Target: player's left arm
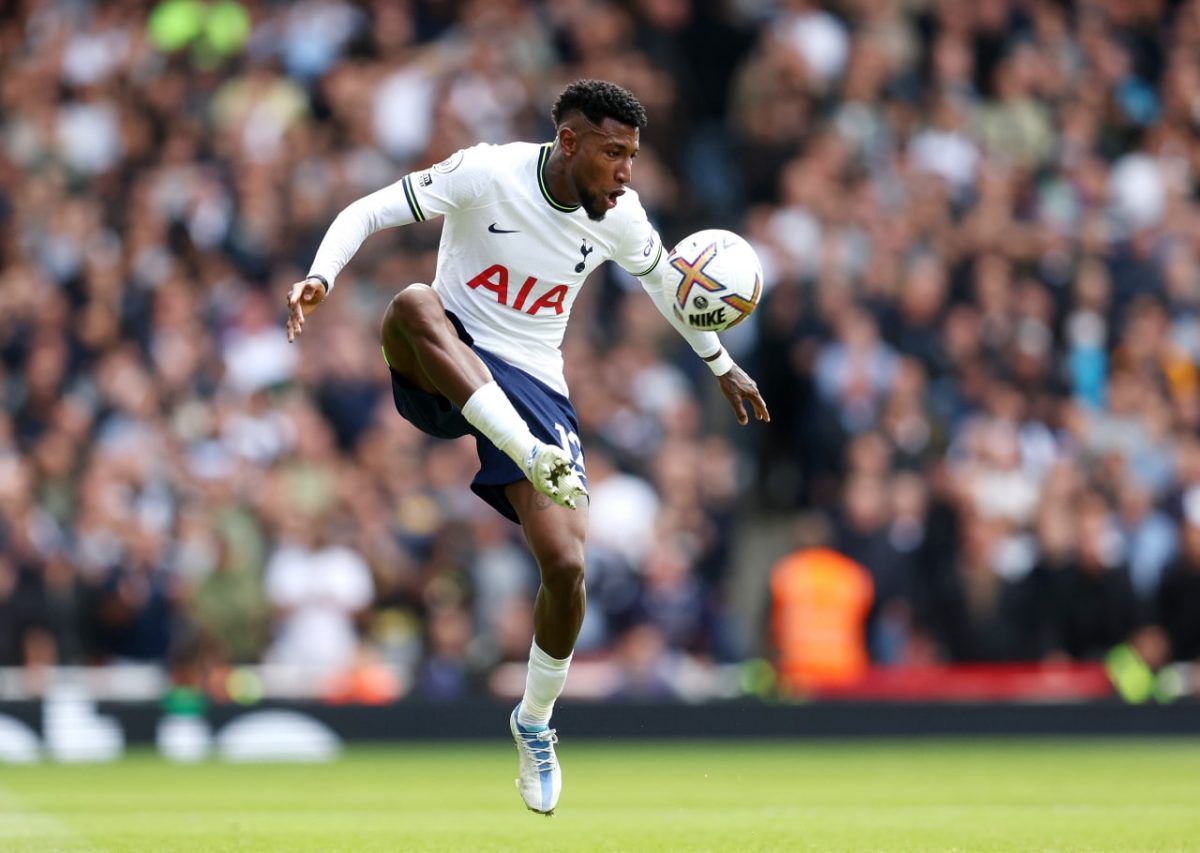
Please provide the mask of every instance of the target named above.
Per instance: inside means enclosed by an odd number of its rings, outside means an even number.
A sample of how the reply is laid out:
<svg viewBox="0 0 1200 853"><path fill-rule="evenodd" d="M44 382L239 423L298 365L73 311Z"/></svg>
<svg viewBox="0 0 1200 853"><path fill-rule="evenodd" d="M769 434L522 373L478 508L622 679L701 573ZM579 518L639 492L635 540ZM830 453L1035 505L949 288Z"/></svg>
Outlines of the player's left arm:
<svg viewBox="0 0 1200 853"><path fill-rule="evenodd" d="M717 378L721 390L733 409L738 422L744 425L749 422L746 405L759 421L770 421L769 411L753 379L737 365L721 344L716 332L692 329L681 323L672 311L673 283L665 257L665 250L658 234L647 222L643 231L644 236L637 245L637 250L624 257L615 258L618 263L637 278L660 312L708 366Z"/></svg>

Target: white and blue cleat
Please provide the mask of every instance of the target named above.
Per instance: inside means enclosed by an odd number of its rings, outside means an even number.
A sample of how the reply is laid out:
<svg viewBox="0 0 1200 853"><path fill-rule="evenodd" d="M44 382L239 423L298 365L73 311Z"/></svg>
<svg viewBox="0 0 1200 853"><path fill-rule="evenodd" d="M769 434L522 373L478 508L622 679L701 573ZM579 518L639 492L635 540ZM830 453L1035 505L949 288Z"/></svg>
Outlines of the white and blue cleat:
<svg viewBox="0 0 1200 853"><path fill-rule="evenodd" d="M588 496L588 492L570 455L563 449L553 444L537 442L530 450L523 462L521 467L526 476L538 491L560 505L573 510L578 508L579 499Z"/></svg>
<svg viewBox="0 0 1200 853"><path fill-rule="evenodd" d="M519 703L510 716L510 727L519 755L519 772L516 785L527 807L534 812L547 815L553 814L561 792L562 778L554 748L558 740L554 729L544 726L536 728L522 726L518 721Z"/></svg>

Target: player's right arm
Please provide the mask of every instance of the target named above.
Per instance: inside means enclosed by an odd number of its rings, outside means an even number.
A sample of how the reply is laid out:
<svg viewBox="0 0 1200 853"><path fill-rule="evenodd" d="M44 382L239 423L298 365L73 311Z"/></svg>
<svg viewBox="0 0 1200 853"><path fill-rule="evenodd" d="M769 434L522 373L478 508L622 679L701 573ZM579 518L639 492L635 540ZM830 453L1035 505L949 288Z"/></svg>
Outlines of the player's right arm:
<svg viewBox="0 0 1200 853"><path fill-rule="evenodd" d="M430 169L410 173L399 181L353 202L338 214L324 236L306 278L292 285L288 294L288 341L293 341L302 331L305 319L331 292L338 276L367 238L379 230L434 218L470 204L477 196L485 170L486 146L476 146L455 154Z"/></svg>
<svg viewBox="0 0 1200 853"><path fill-rule="evenodd" d="M314 310L332 290L338 275L369 236L377 231L418 221L416 211L409 201L412 174L395 183L354 201L339 213L325 234L305 280L292 284L288 296L288 318L287 329L289 343L302 333L305 316Z"/></svg>

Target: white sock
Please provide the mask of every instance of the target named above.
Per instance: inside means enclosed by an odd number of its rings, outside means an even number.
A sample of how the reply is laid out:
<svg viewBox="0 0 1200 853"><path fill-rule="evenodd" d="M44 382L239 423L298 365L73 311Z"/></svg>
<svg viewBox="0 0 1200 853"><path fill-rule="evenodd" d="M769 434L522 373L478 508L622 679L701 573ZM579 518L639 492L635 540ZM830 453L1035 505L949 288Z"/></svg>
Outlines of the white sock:
<svg viewBox="0 0 1200 853"><path fill-rule="evenodd" d="M531 449L539 443L504 392L494 380L478 388L462 407L462 413L466 420L501 450L513 459L523 469L524 463Z"/></svg>
<svg viewBox="0 0 1200 853"><path fill-rule="evenodd" d="M548 725L555 701L562 692L567 676L572 656L562 659L553 658L541 649L534 640L531 646L526 685L518 716L518 722L525 727L536 727Z"/></svg>

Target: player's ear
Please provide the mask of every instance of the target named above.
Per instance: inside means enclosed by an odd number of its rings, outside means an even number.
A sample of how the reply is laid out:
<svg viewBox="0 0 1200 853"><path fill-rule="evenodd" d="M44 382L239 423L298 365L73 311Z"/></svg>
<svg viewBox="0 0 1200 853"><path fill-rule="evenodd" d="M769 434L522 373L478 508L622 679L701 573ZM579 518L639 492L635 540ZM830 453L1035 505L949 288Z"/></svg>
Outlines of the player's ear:
<svg viewBox="0 0 1200 853"><path fill-rule="evenodd" d="M573 156L579 148L579 136L576 131L567 124L563 124L558 129L558 137L559 147L566 156Z"/></svg>

